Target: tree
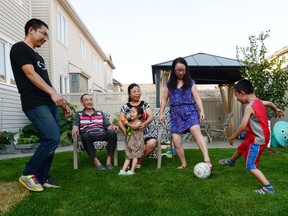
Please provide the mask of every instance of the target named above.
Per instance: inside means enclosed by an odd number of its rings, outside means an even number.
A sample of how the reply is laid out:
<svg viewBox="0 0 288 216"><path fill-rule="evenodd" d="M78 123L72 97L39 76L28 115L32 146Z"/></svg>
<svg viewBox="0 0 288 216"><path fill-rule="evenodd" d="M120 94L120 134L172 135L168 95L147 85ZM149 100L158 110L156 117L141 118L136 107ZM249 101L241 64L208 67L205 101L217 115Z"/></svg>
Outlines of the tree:
<svg viewBox="0 0 288 216"><path fill-rule="evenodd" d="M268 59L266 57L267 51L266 47L264 43L266 39L270 37L269 33L269 29L268 31L260 33L258 37L254 35L249 36L250 46L246 47L236 47L236 56L239 61L247 66L241 71L243 78L249 79L252 83L254 87L254 92L256 96L262 100L272 101L277 107L283 110L287 107L288 103L286 96L286 91L288 91L288 78L287 61L285 57L283 56L280 57L274 56ZM269 113L271 115L271 109Z"/></svg>

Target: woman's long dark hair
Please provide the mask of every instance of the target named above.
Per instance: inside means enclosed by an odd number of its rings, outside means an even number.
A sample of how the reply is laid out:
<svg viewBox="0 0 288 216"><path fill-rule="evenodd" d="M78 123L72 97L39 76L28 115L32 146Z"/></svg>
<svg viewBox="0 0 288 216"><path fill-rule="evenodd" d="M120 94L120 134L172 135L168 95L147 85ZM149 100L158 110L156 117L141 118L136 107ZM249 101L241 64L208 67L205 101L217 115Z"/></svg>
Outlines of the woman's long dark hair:
<svg viewBox="0 0 288 216"><path fill-rule="evenodd" d="M168 89L176 89L177 87L177 77L175 71L175 67L177 63L180 63L185 65L186 71L184 72L186 72L183 78L183 87L186 89L191 88L191 77L189 71L188 65L185 59L181 57L177 57L173 62L171 68L171 72L167 85Z"/></svg>

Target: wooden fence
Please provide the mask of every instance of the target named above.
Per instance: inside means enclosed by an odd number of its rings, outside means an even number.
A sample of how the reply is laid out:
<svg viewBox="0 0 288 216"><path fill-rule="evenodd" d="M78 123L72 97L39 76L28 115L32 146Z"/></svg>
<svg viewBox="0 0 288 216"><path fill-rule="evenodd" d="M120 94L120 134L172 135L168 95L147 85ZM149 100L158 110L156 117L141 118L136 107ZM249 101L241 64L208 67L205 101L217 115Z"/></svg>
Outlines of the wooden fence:
<svg viewBox="0 0 288 216"><path fill-rule="evenodd" d="M219 90L207 90L203 91L199 91L200 95L202 99L205 113L207 120L215 122L212 127L219 127L221 126L216 124L222 124L225 117L224 109L223 104ZM121 106L128 101L128 97L127 93L117 92L118 93L113 92L109 93L101 93L95 92L93 95L94 108L107 111L110 115L110 119L118 118L120 111ZM235 129L240 123L242 116L242 105L235 99L233 108L232 113L233 113L232 126ZM80 98L82 94L75 93L73 94L64 94L65 99L71 103L77 106L77 110L81 110L83 108L80 102ZM142 100L146 101L150 104L151 108L156 108L156 93L148 93L142 92Z"/></svg>
<svg viewBox="0 0 288 216"><path fill-rule="evenodd" d="M22 111L20 97L17 88L6 85L0 85L0 131L7 131L15 133L19 132L19 129L30 123L30 122ZM104 93L95 92L93 95L94 107L97 109L107 111L111 117L111 122L114 118L118 118L121 106L128 101L128 97L127 93L118 92ZM200 90L199 92L202 99L206 116L208 121L214 121L219 124L223 122L225 114L224 113L223 104L219 90L206 90L204 91ZM234 131L240 123L243 115L242 105L235 99L232 112L233 114L232 125ZM81 110L83 108L80 102L80 96L83 94L75 93L64 94L65 99L71 103L77 106L77 110ZM142 90L142 99L148 102L152 108L156 107L156 93L146 93ZM279 120L286 121L288 120L287 109L283 118L279 119L271 118L271 127L273 127L274 123Z"/></svg>

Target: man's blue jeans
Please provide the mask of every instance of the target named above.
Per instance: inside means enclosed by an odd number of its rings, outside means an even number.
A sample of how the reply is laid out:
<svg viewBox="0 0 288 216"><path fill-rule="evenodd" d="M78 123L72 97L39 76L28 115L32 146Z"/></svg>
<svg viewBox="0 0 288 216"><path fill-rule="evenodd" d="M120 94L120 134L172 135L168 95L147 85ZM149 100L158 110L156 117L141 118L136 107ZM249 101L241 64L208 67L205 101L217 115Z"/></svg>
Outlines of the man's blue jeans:
<svg viewBox="0 0 288 216"><path fill-rule="evenodd" d="M40 135L40 142L41 142L39 146L27 164L23 172L23 175L35 174L43 184L50 176L49 173L52 163L55 151L58 146L60 142L59 116L59 111L57 106L53 104L50 105L44 105L36 107L31 110L25 113L28 118L32 123L35 128L39 131Z"/></svg>

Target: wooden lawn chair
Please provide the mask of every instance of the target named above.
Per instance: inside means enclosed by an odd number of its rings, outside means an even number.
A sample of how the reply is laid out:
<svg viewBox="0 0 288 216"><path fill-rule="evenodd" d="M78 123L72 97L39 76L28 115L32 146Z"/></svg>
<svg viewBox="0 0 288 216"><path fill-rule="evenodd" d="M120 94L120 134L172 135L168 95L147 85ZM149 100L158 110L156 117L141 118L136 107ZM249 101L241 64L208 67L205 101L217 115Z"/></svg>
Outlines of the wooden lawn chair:
<svg viewBox="0 0 288 216"><path fill-rule="evenodd" d="M159 122L159 118L160 108L153 108L152 111L153 111L154 119L148 126L148 127L150 131L157 139L157 145L154 151L155 156L156 154L157 160L157 168L159 169L161 168L162 156L162 145L168 145L172 153L173 149L171 137L170 118L170 109L166 107L164 111L165 121L163 125Z"/></svg>
<svg viewBox="0 0 288 216"><path fill-rule="evenodd" d="M231 112L230 114L226 115L223 122L220 126L222 127L218 128L211 128L211 124L210 127L210 135L212 140L213 134L214 133L219 133L217 134L221 133L224 140L226 138L228 141L228 136L227 132L228 126L229 125L233 115Z"/></svg>
<svg viewBox="0 0 288 216"><path fill-rule="evenodd" d="M77 138L73 139L73 167L74 169L78 169L80 154L81 152L85 151L84 148L82 141L81 143L81 138L78 136ZM95 141L93 143L95 151L99 151L106 150L106 147L108 143L107 141ZM118 159L117 144L116 146L113 157L114 161L114 166L118 166ZM103 111L102 111L108 118L110 117L108 113Z"/></svg>

